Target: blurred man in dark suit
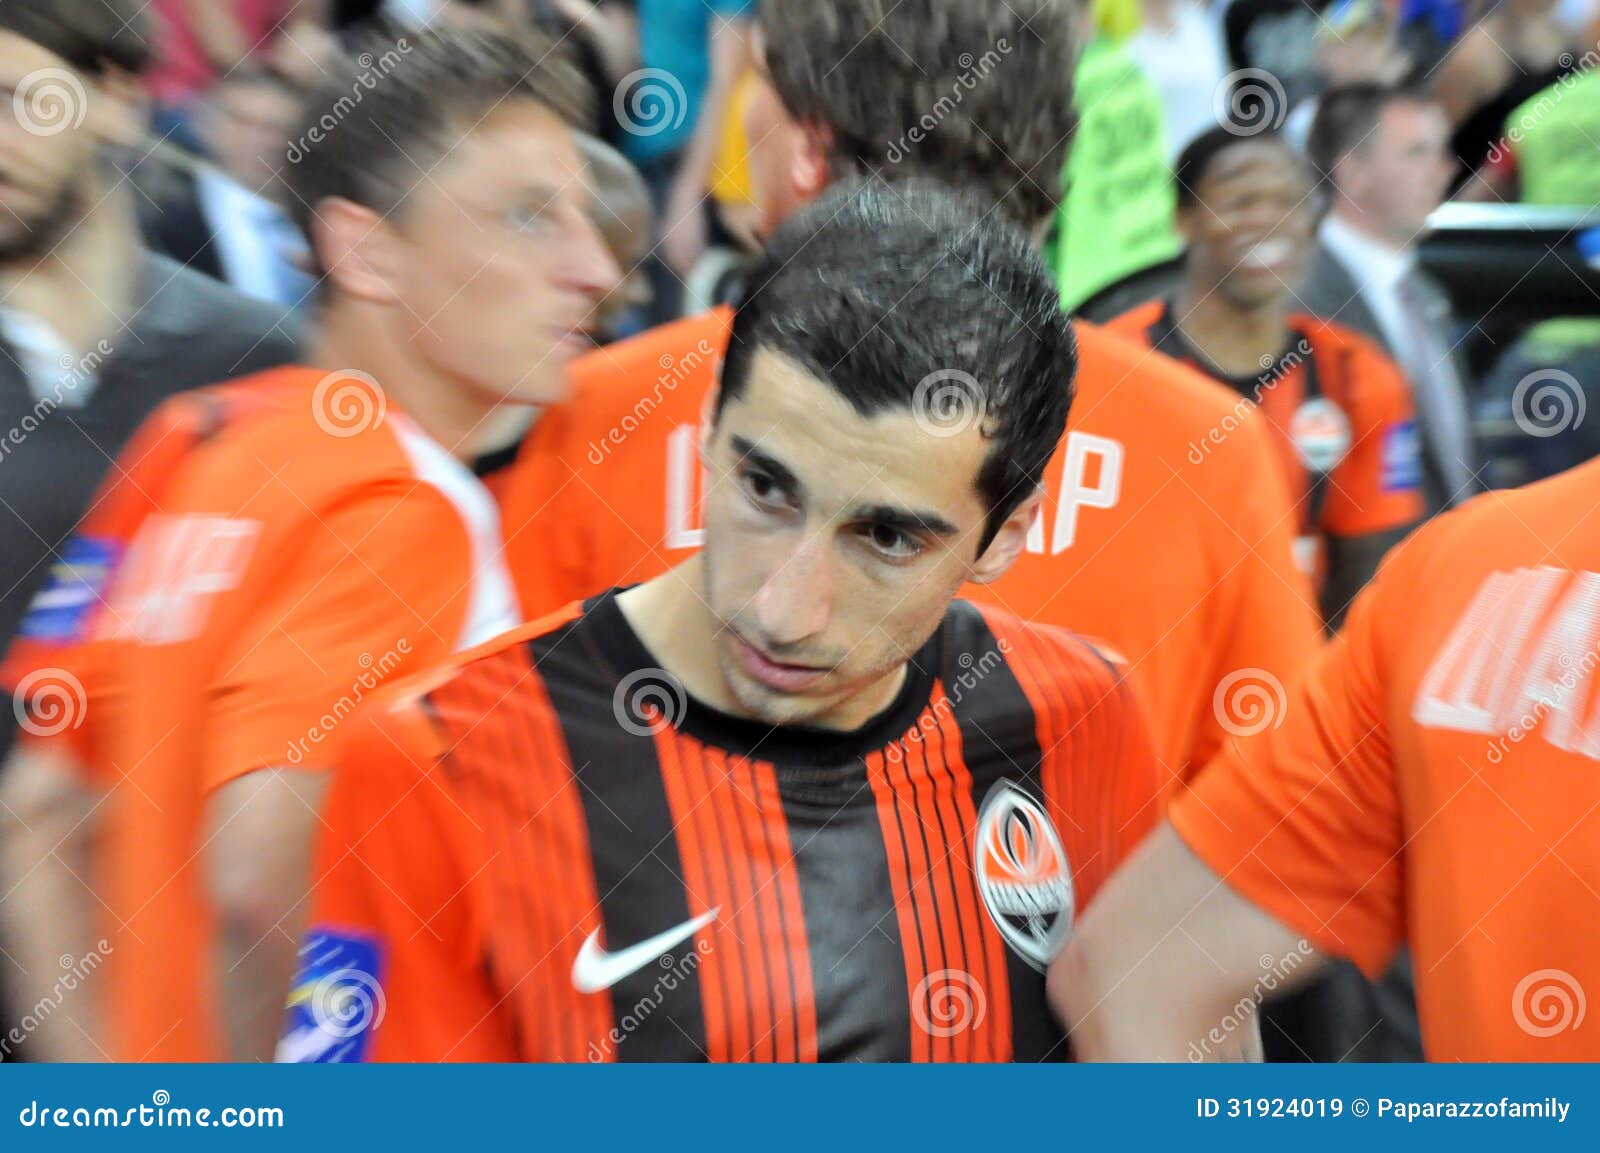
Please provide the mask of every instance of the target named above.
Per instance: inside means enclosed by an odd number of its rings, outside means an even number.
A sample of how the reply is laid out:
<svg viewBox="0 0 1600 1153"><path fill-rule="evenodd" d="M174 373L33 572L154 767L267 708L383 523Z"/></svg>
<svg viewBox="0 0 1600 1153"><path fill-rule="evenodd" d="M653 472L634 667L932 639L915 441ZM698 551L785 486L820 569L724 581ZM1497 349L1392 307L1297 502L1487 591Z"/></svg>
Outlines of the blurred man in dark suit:
<svg viewBox="0 0 1600 1153"><path fill-rule="evenodd" d="M1322 96L1307 148L1331 202L1309 270L1297 297L1304 310L1336 321L1379 342L1404 370L1410 383L1421 436L1425 496L1429 513L1441 511L1480 490L1479 464L1470 421L1465 363L1455 350L1456 321L1443 290L1417 266L1416 250L1428 217L1442 202L1452 171L1448 148L1448 127L1442 112L1426 99L1404 90L1366 83L1333 90Z"/></svg>

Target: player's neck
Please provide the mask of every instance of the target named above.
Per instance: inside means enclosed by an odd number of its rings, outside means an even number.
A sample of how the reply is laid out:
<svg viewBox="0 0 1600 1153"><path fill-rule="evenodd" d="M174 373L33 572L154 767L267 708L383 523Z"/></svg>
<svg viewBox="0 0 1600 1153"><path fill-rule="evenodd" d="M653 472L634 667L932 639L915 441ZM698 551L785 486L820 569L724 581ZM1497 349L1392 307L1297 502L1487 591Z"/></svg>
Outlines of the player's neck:
<svg viewBox="0 0 1600 1153"><path fill-rule="evenodd" d="M403 340L396 339L384 327L380 309L333 293L323 315L320 333L309 362L320 370L363 373L373 378L382 390L387 406L403 413L446 450L462 461L473 461L501 431L506 408L483 399L458 380L443 375L419 359Z"/></svg>
<svg viewBox="0 0 1600 1153"><path fill-rule="evenodd" d="M141 267L137 223L125 192L106 193L97 183L85 193L89 203L99 205L71 226L63 238L38 257L8 262L0 268L0 292L7 308L23 312L48 325L72 350L87 356L103 340L114 346L141 306L137 298Z"/></svg>
<svg viewBox="0 0 1600 1153"><path fill-rule="evenodd" d="M1184 338L1213 365L1230 377L1254 377L1283 351L1289 337L1287 304L1275 304L1253 309L1239 308L1214 289L1200 291L1191 283L1180 291L1174 303L1174 317Z"/></svg>

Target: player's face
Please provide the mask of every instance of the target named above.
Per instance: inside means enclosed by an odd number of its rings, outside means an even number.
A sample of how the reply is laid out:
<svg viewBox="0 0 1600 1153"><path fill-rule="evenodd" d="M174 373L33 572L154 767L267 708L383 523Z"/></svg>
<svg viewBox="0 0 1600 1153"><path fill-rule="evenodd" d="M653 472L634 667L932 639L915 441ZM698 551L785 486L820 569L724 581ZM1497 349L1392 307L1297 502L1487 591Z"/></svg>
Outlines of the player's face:
<svg viewBox="0 0 1600 1153"><path fill-rule="evenodd" d="M1351 158L1355 163L1362 205L1386 238L1400 246L1415 242L1425 227L1427 218L1442 202L1454 170L1448 147L1449 127L1441 110L1430 104L1396 103L1387 107L1369 146Z"/></svg>
<svg viewBox="0 0 1600 1153"><path fill-rule="evenodd" d="M60 241L88 203L88 180L95 164L96 140L91 105L104 98L55 54L14 33L0 31L0 260L43 254Z"/></svg>
<svg viewBox="0 0 1600 1153"><path fill-rule="evenodd" d="M1182 223L1190 244L1190 260L1203 280L1239 308L1258 309L1286 299L1303 274L1312 239L1314 223L1309 184L1302 165L1286 145L1277 140L1243 141L1226 149L1212 160L1197 188L1198 203L1184 213Z"/></svg>
<svg viewBox="0 0 1600 1153"><path fill-rule="evenodd" d="M756 354L744 394L726 405L704 448L711 482L705 505L705 596L721 631L717 641L719 666L732 696L750 715L770 723L855 728L891 702L903 664L931 635L970 570L987 511L974 485L990 445L975 426L942 438L924 429L908 407L862 418L829 385L765 348Z"/></svg>
<svg viewBox="0 0 1600 1153"><path fill-rule="evenodd" d="M571 134L556 116L529 100L510 100L469 132L433 173L416 173L417 189L409 196L399 228L405 237L395 283L412 344L440 371L490 402L548 403L564 396L567 362L592 345L586 333L597 323L597 305L620 279L620 271L592 223L585 169Z"/></svg>

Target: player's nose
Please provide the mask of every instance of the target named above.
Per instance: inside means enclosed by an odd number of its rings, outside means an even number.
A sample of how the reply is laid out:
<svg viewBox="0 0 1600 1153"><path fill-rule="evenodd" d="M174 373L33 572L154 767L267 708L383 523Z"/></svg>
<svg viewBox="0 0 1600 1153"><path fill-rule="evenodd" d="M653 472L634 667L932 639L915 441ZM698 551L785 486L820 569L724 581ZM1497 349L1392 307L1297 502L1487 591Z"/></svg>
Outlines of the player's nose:
<svg viewBox="0 0 1600 1153"><path fill-rule="evenodd" d="M572 233L566 268L569 284L593 301L598 301L614 291L622 282L623 274L617 259L596 228L587 221Z"/></svg>
<svg viewBox="0 0 1600 1153"><path fill-rule="evenodd" d="M766 580L757 594L754 606L757 620L766 637L778 644L795 644L822 633L830 621L833 586L829 550L821 533L807 537Z"/></svg>

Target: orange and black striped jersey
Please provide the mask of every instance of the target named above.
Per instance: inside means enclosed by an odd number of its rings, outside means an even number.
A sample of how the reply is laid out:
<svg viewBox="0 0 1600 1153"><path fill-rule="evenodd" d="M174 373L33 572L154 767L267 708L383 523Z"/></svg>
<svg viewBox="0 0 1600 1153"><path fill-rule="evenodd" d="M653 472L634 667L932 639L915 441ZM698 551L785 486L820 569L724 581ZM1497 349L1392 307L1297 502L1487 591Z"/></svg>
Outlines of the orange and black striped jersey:
<svg viewBox="0 0 1600 1153"><path fill-rule="evenodd" d="M279 1058L291 1060L1065 1060L1069 1047L1046 1005L1043 970L1082 907L1157 818L1155 766L1141 712L1113 667L1073 635L958 601L912 661L895 703L853 733L770 726L720 713L687 696L634 634L612 592L512 633L377 697L351 725L326 810L313 913Z"/></svg>

